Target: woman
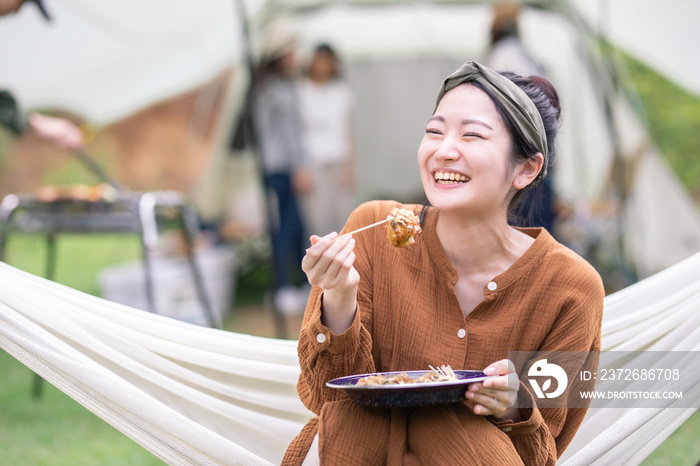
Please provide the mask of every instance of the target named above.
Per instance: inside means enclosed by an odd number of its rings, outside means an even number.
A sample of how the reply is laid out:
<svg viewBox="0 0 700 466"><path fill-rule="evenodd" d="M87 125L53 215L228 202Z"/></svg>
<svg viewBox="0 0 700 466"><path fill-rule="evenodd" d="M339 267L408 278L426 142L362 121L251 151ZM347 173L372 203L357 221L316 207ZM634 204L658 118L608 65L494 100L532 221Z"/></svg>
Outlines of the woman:
<svg viewBox="0 0 700 466"><path fill-rule="evenodd" d="M318 454L322 464L554 464L574 436L586 409L542 409L508 358L509 352L594 352L599 350L604 290L599 276L588 263L557 242L542 228L522 229L511 226L507 219L526 190L542 180L553 159L559 107L556 91L543 78L502 75L471 61L445 79L418 151L421 179L430 207L407 206L422 216L423 231L415 244L406 248L393 248L380 228L368 230L348 240L334 234L313 238L302 265L313 287L298 345L301 372L298 389L302 402L318 416L310 421L288 448L284 464L298 464ZM375 409L361 407L324 384L330 378L379 371L414 370L445 364L455 369L482 369L494 378L469 386L464 403L412 409ZM358 207L344 228L347 232L385 217L396 202L372 202Z"/></svg>
<svg viewBox="0 0 700 466"><path fill-rule="evenodd" d="M309 192L302 197L302 205L307 226L310 231L319 234L326 234L341 228L351 210L351 206L355 172L354 161L354 143L352 133L353 94L347 83L340 77L339 60L333 48L327 44L320 44L315 49L309 65L307 77L299 82L299 92L304 142L309 155L309 162L313 185Z"/></svg>

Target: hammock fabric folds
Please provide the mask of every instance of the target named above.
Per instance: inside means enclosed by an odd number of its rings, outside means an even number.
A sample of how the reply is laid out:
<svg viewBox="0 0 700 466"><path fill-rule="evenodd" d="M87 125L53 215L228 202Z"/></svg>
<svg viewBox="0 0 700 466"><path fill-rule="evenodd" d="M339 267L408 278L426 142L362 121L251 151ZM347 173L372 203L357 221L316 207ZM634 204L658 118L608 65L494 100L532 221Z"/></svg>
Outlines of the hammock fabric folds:
<svg viewBox="0 0 700 466"><path fill-rule="evenodd" d="M288 444L312 415L300 402L295 389L299 370L295 342L244 335L188 324L100 299L0 263L0 347L52 384L169 464L215 464L234 465L279 464ZM700 351L700 267L700 253L670 268L606 298L603 325L603 351ZM676 408L678 400L669 400L664 408L591 409L582 427L559 463L569 465L610 464L638 464L700 406L700 391L696 380L684 395L682 408Z"/></svg>

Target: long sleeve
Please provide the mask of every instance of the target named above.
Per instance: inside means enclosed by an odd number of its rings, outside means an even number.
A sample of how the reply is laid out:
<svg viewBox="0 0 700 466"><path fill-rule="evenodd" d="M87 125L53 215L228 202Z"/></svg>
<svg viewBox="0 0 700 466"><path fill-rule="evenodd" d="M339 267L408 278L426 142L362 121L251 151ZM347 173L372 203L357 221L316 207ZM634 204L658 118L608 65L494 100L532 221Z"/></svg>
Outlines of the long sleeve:
<svg viewBox="0 0 700 466"><path fill-rule="evenodd" d="M326 387L324 383L333 378L360 373L374 372L374 366L371 355L371 337L360 321L359 309L350 328L340 335L335 334L321 323L321 290L315 288L306 311L312 313L308 321L303 327L299 339L298 350L301 372L297 388L301 401L314 413L319 414L324 403L344 399L344 395L340 392Z"/></svg>
<svg viewBox="0 0 700 466"><path fill-rule="evenodd" d="M339 336L335 334L321 323L323 290L316 287L312 290L307 307L298 345L298 350L301 372L297 388L301 400L312 412L319 414L324 402L345 399L345 395L338 391L326 387L324 383L333 378L376 371L372 353L372 341L371 332L373 304L371 297L371 269L367 245L358 239L356 247L358 251L355 266L360 274L361 280L358 293L358 307L351 327ZM350 231L360 226L367 224L368 220L363 216L355 214L350 217L343 231Z"/></svg>

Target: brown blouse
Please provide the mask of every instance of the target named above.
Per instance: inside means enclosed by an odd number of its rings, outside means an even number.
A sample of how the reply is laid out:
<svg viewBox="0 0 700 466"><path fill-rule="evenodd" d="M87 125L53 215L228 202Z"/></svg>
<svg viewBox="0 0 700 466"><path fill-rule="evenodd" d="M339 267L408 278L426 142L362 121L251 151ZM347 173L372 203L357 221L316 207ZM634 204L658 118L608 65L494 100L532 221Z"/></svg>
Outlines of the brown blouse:
<svg viewBox="0 0 700 466"><path fill-rule="evenodd" d="M520 398L527 397L529 409L521 408L521 422L497 422L489 417L474 415L467 402L434 407L386 409L361 407L340 391L325 387L325 382L332 378L381 371L424 370L430 365L449 365L454 369L481 370L494 361L507 358L509 351L599 351L604 292L601 278L587 262L552 238L544 229L522 229L536 240L512 266L484 287L484 300L465 318L454 290L459 276L443 250L435 230L439 211L428 208L423 221L423 232L412 247L398 248L391 245L383 228L375 228L356 234L355 265L361 278L358 294L358 309L351 328L339 336L321 324L321 289L312 289L297 347L301 369L297 390L303 403L316 414L289 446L282 464L301 465L315 435L319 433L319 453L322 465L425 464L554 464L575 435L587 409L568 408L539 409L529 389L521 382ZM397 202L376 200L359 206L348 219L344 232L384 219ZM421 205L406 206L419 214Z"/></svg>

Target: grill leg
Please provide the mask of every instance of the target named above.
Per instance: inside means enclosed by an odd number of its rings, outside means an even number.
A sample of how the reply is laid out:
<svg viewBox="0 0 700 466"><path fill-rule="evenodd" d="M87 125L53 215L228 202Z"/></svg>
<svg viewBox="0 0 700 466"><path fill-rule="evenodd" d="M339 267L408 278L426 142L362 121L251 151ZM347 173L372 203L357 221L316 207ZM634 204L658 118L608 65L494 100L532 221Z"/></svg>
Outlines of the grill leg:
<svg viewBox="0 0 700 466"><path fill-rule="evenodd" d="M48 233L46 237L47 243L46 242L47 250L44 277L54 282L57 254L56 241L56 237L55 233ZM43 381L42 377L35 373L32 388L32 397L35 399L41 399L43 392Z"/></svg>
<svg viewBox="0 0 700 466"><path fill-rule="evenodd" d="M17 197L14 195L7 195L0 204L0 261L4 261L4 258L8 235L9 235L12 217L15 212Z"/></svg>
<svg viewBox="0 0 700 466"><path fill-rule="evenodd" d="M156 313L156 308L155 304L153 280L153 268L151 263L150 250L143 238L141 235L142 256L144 269L144 281L147 303L148 310L153 313Z"/></svg>
<svg viewBox="0 0 700 466"><path fill-rule="evenodd" d="M196 290L204 312L211 327L218 329L221 325L215 317L206 291L204 287L203 279L194 252L194 238L197 232L196 221L194 211L183 205L180 210L180 216L183 229L183 235L185 240L186 252L193 277Z"/></svg>
<svg viewBox="0 0 700 466"><path fill-rule="evenodd" d="M158 240L157 224L155 218L155 199L152 193L146 193L140 196L137 205L131 207L134 209L132 212L138 222L142 251L142 255L144 270L144 281L148 312L156 313L157 310L155 304L154 291L153 268L151 262L151 252L156 247Z"/></svg>
<svg viewBox="0 0 700 466"><path fill-rule="evenodd" d="M4 262L4 258L5 248L7 240L7 233L6 229L4 225L0 225L0 262Z"/></svg>
<svg viewBox="0 0 700 466"><path fill-rule="evenodd" d="M55 233L47 233L47 255L45 267L45 272L44 277L54 282L55 274L55 269L57 253L56 244L56 237Z"/></svg>

